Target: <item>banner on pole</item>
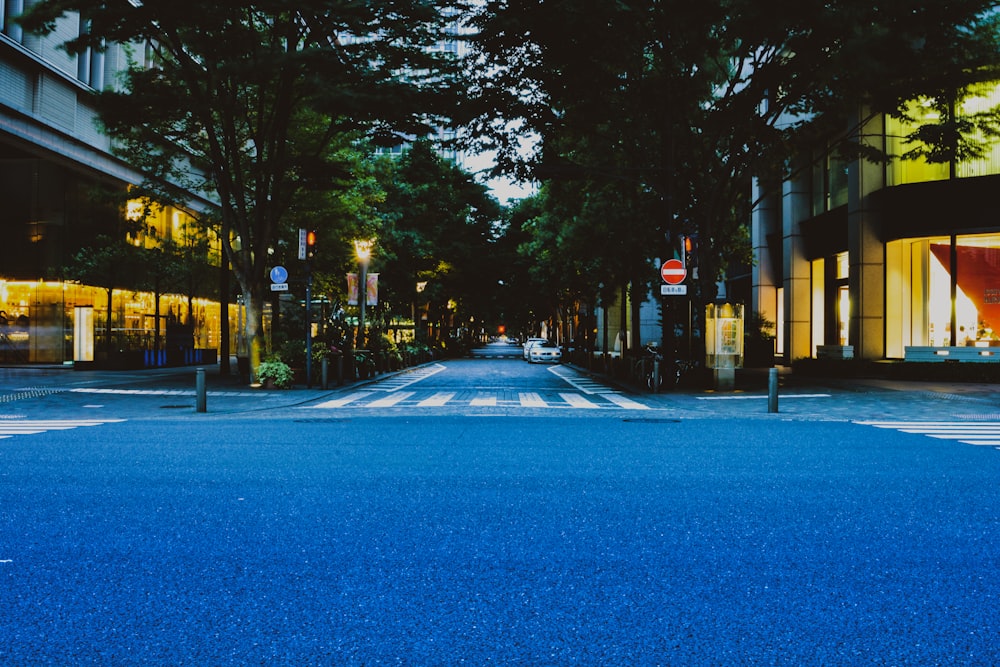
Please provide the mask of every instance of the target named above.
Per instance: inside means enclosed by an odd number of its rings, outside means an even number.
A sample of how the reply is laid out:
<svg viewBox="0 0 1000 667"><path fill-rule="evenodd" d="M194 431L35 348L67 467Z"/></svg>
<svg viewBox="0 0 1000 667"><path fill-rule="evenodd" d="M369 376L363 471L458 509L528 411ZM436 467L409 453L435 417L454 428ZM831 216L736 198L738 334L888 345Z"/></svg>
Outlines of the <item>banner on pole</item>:
<svg viewBox="0 0 1000 667"><path fill-rule="evenodd" d="M378 273L370 273L366 275L366 306L376 306L378 302Z"/></svg>
<svg viewBox="0 0 1000 667"><path fill-rule="evenodd" d="M358 305L358 282L359 278L357 273L347 273L347 304L354 306Z"/></svg>
<svg viewBox="0 0 1000 667"><path fill-rule="evenodd" d="M370 273L366 275L366 306L376 306L378 302L378 273ZM347 294L347 301L348 305L356 306L359 305L359 277L357 273L347 273L347 280L348 287Z"/></svg>

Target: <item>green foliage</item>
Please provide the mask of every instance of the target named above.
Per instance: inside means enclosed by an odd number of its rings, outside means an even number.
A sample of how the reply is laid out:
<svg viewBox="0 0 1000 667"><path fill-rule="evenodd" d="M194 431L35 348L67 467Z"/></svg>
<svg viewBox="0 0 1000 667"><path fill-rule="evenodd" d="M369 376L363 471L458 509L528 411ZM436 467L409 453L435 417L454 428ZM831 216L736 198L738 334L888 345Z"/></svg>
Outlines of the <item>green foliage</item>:
<svg viewBox="0 0 1000 667"><path fill-rule="evenodd" d="M87 0L42 0L32 3L21 20L26 29L53 34L64 14L80 13L89 30L60 29L60 34L74 34L64 45L72 53L103 49L108 42L139 45L116 87L100 92L96 97L105 131L113 136L122 156L147 176L143 189L164 203L180 198L183 205L199 194L219 208L220 239L246 300L251 359L259 358L269 259L283 220L305 192L344 172L338 149L361 134L381 143L398 143L401 136L425 135L451 106L451 55L431 47L444 37L449 4L415 1L359 4L350 0L259 0L245 4L150 0L139 3L94 3Z"/></svg>
<svg viewBox="0 0 1000 667"><path fill-rule="evenodd" d="M496 251L501 208L484 187L450 161L441 157L428 142L418 141L391 168L384 183L386 196L381 208L383 219L374 261L380 273L380 299L397 307L395 313L408 317L415 299L428 306L431 321L446 319L449 303L456 305L460 321L495 321L497 309L495 301L497 284L504 274L502 258ZM418 297L416 286L418 282L427 284ZM383 310L383 320L394 313Z"/></svg>
<svg viewBox="0 0 1000 667"><path fill-rule="evenodd" d="M277 357L272 357L261 362L258 367L257 372L257 380L263 384L272 383L276 388L283 389L287 389L292 386L294 377L293 371L289 365Z"/></svg>
<svg viewBox="0 0 1000 667"><path fill-rule="evenodd" d="M521 227L529 236L521 248L538 260L533 268L536 281L571 293L656 280L650 259L670 257L680 235L699 235L699 277L692 295L697 303L713 300L717 281L731 262L750 262L751 179L759 177L764 190L801 165L798 147L841 142L837 149L884 160L860 135L860 124L872 113L904 114L906 102L926 95L938 112L924 118L911 138L924 142L912 155L943 162L975 154L979 137L997 136L1000 120L997 108L963 118L951 111L977 81L995 77L1000 57L998 15L992 0L949 0L917 4L909 0L771 3L754 0L714 0L695 4L673 1L629 0L573 6L565 3L487 3L474 20L480 32L474 43L476 70L467 72L479 94L467 103L473 147L497 150L500 170L543 180L541 210ZM539 136L535 151L524 151L523 138L530 132Z"/></svg>

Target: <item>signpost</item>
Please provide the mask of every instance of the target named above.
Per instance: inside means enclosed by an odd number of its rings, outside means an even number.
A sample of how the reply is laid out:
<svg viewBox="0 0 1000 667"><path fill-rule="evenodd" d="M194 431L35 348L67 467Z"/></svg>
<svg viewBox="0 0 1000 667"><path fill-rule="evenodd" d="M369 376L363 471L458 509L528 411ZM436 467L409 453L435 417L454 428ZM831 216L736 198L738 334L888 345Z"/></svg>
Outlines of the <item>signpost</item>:
<svg viewBox="0 0 1000 667"><path fill-rule="evenodd" d="M300 260L307 260L307 230L301 227L298 231L298 251L297 258Z"/></svg>
<svg viewBox="0 0 1000 667"><path fill-rule="evenodd" d="M687 271L682 260L678 259L668 259L662 265L660 271L661 277L666 284L661 285L661 295L687 295L687 285L683 284L687 276Z"/></svg>
<svg viewBox="0 0 1000 667"><path fill-rule="evenodd" d="M272 282L271 291L288 291L288 282L287 284L288 272L284 267L279 265L272 268L270 272L270 278Z"/></svg>
<svg viewBox="0 0 1000 667"><path fill-rule="evenodd" d="M676 285L683 283L687 276L687 272L683 262L679 259L669 259L662 264L660 273L662 278L667 284Z"/></svg>

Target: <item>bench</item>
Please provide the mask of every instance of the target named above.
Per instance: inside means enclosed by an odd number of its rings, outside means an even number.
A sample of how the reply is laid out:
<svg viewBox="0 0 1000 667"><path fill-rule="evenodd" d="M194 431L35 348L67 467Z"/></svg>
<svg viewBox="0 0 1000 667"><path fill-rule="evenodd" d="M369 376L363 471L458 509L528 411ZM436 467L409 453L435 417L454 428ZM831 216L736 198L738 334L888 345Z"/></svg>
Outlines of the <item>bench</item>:
<svg viewBox="0 0 1000 667"><path fill-rule="evenodd" d="M1000 362L1000 348L965 346L905 346L904 361L923 362L944 362L949 361L960 362Z"/></svg>

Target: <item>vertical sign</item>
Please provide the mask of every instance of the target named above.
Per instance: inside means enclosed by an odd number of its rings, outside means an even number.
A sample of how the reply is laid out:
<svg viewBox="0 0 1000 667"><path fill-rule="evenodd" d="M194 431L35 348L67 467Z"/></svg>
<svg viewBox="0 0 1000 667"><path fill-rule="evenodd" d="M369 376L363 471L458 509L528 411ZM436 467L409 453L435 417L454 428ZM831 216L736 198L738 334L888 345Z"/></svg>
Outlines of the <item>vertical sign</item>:
<svg viewBox="0 0 1000 667"><path fill-rule="evenodd" d="M307 230L301 227L298 231L298 260L304 260L307 258Z"/></svg>

